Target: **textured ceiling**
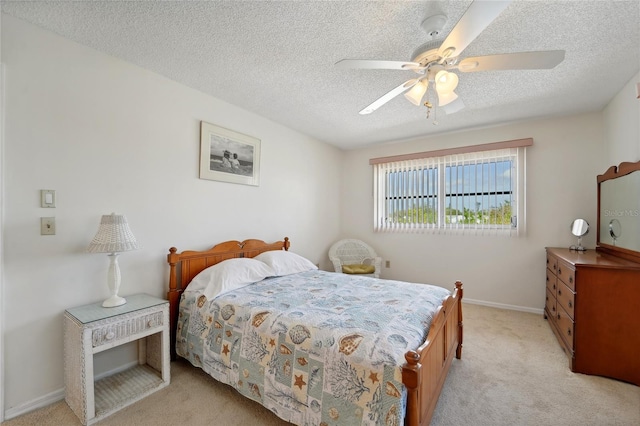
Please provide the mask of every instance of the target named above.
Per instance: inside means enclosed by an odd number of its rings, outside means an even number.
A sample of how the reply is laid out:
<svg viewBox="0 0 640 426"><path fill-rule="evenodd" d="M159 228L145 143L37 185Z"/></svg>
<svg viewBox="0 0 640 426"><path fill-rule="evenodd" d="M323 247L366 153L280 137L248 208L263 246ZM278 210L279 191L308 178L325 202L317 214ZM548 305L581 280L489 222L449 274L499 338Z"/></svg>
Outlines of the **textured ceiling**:
<svg viewBox="0 0 640 426"><path fill-rule="evenodd" d="M2 11L108 54L118 57L316 138L345 149L473 127L492 125L511 121L601 110L640 68L640 0L622 1L515 1L465 49L460 58L521 51L566 50L565 60L553 70L501 71L461 73L457 92L467 108L451 115L437 112L437 125L425 118L426 108L412 105L400 95L370 115L360 116L358 111L414 75L411 71L338 69L333 65L342 58L409 61L415 48L429 39L419 25L427 16L443 12L449 17L443 32L445 37L472 1L205 1L2 1Z"/></svg>

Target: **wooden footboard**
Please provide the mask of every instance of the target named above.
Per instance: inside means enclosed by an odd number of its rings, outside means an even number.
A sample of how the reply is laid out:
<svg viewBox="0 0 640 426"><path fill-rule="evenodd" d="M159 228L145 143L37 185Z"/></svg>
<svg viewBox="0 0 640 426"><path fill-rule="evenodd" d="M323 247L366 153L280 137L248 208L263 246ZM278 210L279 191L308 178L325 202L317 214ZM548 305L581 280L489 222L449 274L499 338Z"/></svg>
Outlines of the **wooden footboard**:
<svg viewBox="0 0 640 426"><path fill-rule="evenodd" d="M449 296L438 309L434 317L425 343L416 350L407 352L405 356L406 362L403 366L402 376L403 382L408 391L407 412L405 422L406 426L428 426L434 411L454 355L459 359L461 358L463 335L462 307L463 287L461 281L456 281L453 295Z"/></svg>

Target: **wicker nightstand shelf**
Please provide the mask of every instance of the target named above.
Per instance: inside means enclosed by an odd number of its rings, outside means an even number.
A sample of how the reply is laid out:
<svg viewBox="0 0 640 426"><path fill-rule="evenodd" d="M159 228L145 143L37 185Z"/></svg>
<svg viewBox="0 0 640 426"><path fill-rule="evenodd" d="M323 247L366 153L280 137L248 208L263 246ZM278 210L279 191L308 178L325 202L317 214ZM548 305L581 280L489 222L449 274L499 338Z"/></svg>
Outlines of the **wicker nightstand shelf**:
<svg viewBox="0 0 640 426"><path fill-rule="evenodd" d="M92 424L168 385L170 381L169 348L169 301L142 294L127 297L127 304L113 308L103 308L100 303L83 306L66 310L64 317L65 386L65 400L84 425ZM113 375L94 381L93 354L133 341L138 341L138 365Z"/></svg>

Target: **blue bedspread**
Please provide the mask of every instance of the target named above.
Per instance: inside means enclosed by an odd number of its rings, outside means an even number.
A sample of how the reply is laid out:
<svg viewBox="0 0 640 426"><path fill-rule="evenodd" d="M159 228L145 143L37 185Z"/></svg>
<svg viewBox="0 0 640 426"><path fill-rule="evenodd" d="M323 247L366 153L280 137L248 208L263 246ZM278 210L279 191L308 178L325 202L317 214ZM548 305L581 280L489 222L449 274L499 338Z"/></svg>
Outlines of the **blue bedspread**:
<svg viewBox="0 0 640 426"><path fill-rule="evenodd" d="M283 419L298 425L402 425L404 420L406 393L401 381L401 365L405 362L404 354L424 342L435 310L451 292L440 287L348 275L315 270L286 276L270 278L221 295L210 301L196 292L184 293L181 301L176 344L177 353L215 378L234 387L241 393L265 406Z"/></svg>

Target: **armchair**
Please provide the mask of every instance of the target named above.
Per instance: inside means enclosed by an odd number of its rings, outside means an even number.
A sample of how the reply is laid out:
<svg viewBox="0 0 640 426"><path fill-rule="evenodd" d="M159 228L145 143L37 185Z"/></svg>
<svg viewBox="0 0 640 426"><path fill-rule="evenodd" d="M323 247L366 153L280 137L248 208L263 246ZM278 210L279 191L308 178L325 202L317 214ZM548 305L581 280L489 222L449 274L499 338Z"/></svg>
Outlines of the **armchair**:
<svg viewBox="0 0 640 426"><path fill-rule="evenodd" d="M343 239L332 245L329 251L329 257L334 267L335 272L354 274L359 274L379 278L382 267L382 260L375 252L372 247L362 241L355 239Z"/></svg>

